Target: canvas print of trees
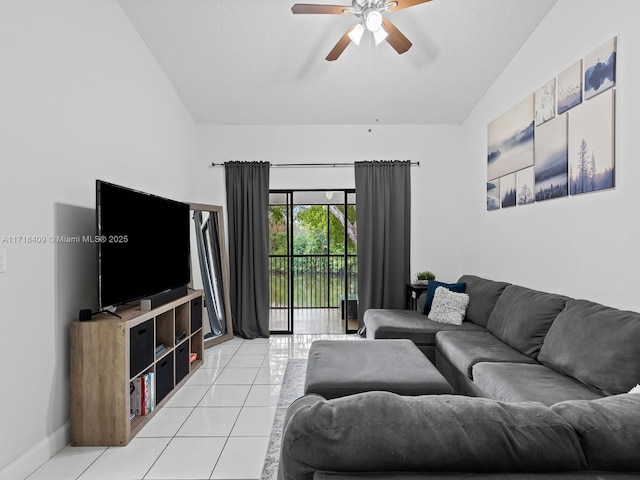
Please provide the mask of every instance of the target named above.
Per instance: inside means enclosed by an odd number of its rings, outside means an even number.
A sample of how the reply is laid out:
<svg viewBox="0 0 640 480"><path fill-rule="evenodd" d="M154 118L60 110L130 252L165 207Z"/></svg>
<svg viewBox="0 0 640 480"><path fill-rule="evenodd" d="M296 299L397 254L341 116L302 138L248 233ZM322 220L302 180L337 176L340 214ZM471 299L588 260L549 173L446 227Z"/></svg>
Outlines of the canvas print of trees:
<svg viewBox="0 0 640 480"><path fill-rule="evenodd" d="M578 105L582 102L582 61L580 60L558 75L557 84L557 114L559 115Z"/></svg>
<svg viewBox="0 0 640 480"><path fill-rule="evenodd" d="M614 86L616 78L616 61L617 39L618 38L614 37L585 57L584 74L584 82L585 100L590 98Z"/></svg>
<svg viewBox="0 0 640 480"><path fill-rule="evenodd" d="M614 91L611 90L583 103L579 108L572 110L569 117L569 164L570 192L573 195L615 187L614 142Z"/></svg>
<svg viewBox="0 0 640 480"><path fill-rule="evenodd" d="M556 107L556 81L555 77L535 92L535 124L538 126L555 117Z"/></svg>
<svg viewBox="0 0 640 480"><path fill-rule="evenodd" d="M517 172L516 180L517 202L518 205L525 205L534 203L535 199L534 192L534 173L533 166Z"/></svg>
<svg viewBox="0 0 640 480"><path fill-rule="evenodd" d="M495 180L487 182L487 209L488 211L500 209L500 179L495 179Z"/></svg>
<svg viewBox="0 0 640 480"><path fill-rule="evenodd" d="M516 174L512 173L501 178L500 185L501 189L500 193L501 201L501 206L504 208L516 206Z"/></svg>
<svg viewBox="0 0 640 480"><path fill-rule="evenodd" d="M533 149L534 127L534 95L530 94L510 110L489 124L488 129L487 180L492 180L517 171L532 165L534 161Z"/></svg>
<svg viewBox="0 0 640 480"><path fill-rule="evenodd" d="M567 133L567 115L561 115L547 122L536 129L535 140L535 164L534 168L535 178L535 200L539 201L568 196L568 156Z"/></svg>

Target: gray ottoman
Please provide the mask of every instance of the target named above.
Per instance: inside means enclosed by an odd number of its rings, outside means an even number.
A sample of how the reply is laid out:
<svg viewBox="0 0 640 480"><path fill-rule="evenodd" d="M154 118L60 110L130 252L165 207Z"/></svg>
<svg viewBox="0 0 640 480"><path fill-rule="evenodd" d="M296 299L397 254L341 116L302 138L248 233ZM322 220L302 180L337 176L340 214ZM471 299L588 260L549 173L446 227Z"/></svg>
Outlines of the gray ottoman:
<svg viewBox="0 0 640 480"><path fill-rule="evenodd" d="M406 339L391 339L387 340L359 340L355 341L323 340L313 342L309 354L305 383L305 394L312 393L318 394L327 399L335 398L368 391L386 391L404 395L452 394L454 390L446 380L413 342Z"/></svg>

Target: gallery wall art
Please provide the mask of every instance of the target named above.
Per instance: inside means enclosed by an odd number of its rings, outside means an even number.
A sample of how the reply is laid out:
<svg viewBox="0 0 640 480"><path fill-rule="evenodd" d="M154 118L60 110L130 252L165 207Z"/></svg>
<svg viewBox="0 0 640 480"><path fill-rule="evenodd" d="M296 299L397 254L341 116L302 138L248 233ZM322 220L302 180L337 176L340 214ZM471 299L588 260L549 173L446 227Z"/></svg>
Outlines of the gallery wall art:
<svg viewBox="0 0 640 480"><path fill-rule="evenodd" d="M507 112L488 125L488 180L492 180L517 171L532 165L534 161L533 148L534 122L534 97L532 93Z"/></svg>
<svg viewBox="0 0 640 480"><path fill-rule="evenodd" d="M487 182L487 210L495 210L500 209L500 179L495 179L497 180Z"/></svg>
<svg viewBox="0 0 640 480"><path fill-rule="evenodd" d="M555 117L556 111L556 80L555 77L535 92L535 125L538 126Z"/></svg>
<svg viewBox="0 0 640 480"><path fill-rule="evenodd" d="M585 99L588 99L602 92L615 86L616 70L616 60L617 40L615 36L593 52L586 56L584 67L584 81Z"/></svg>
<svg viewBox="0 0 640 480"><path fill-rule="evenodd" d="M568 132L567 127L568 123L566 114L555 118L536 129L535 142L535 200L540 201L567 196L568 192L568 147L567 138Z"/></svg>
<svg viewBox="0 0 640 480"><path fill-rule="evenodd" d="M517 203L516 180L516 173L512 173L505 176L500 179L500 188L501 204L502 208L514 207Z"/></svg>
<svg viewBox="0 0 640 480"><path fill-rule="evenodd" d="M516 182L517 204L522 205L533 204L535 200L534 193L534 171L533 167L528 167L528 168L521 170L516 173Z"/></svg>
<svg viewBox="0 0 640 480"><path fill-rule="evenodd" d="M610 90L584 104L583 108L576 109L570 118L569 141L570 194L575 195L605 189L613 188L615 184L614 177L615 168L614 163L614 91Z"/></svg>
<svg viewBox="0 0 640 480"><path fill-rule="evenodd" d="M496 210L615 188L615 118L617 37L613 37L567 68L489 124L487 128L487 210Z"/></svg>
<svg viewBox="0 0 640 480"><path fill-rule="evenodd" d="M564 113L573 107L582 103L582 60L580 60L558 75L557 84L557 111L558 115Z"/></svg>

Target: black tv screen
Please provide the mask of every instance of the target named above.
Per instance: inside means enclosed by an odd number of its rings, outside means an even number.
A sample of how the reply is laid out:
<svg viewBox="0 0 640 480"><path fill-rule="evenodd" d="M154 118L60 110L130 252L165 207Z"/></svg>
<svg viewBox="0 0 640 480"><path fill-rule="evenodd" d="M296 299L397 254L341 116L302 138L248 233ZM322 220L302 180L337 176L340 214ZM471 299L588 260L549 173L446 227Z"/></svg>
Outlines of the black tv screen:
<svg viewBox="0 0 640 480"><path fill-rule="evenodd" d="M102 181L96 180L96 208L98 259L98 282L100 309L118 305L188 284L190 280L190 260L189 253L190 241L189 218L190 208L188 204L153 195Z"/></svg>

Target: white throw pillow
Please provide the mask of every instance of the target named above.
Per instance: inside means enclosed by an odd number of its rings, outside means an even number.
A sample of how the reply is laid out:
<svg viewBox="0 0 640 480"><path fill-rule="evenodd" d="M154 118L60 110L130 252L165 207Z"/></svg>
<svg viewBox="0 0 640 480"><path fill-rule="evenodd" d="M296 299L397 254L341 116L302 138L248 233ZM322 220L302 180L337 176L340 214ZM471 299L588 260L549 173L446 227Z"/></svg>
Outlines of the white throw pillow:
<svg viewBox="0 0 640 480"><path fill-rule="evenodd" d="M469 302L469 295L465 293L459 293L453 292L444 287L438 287L435 292L433 303L427 319L438 322L459 325L463 322Z"/></svg>
<svg viewBox="0 0 640 480"><path fill-rule="evenodd" d="M629 393L640 393L640 384L638 384L629 391Z"/></svg>

